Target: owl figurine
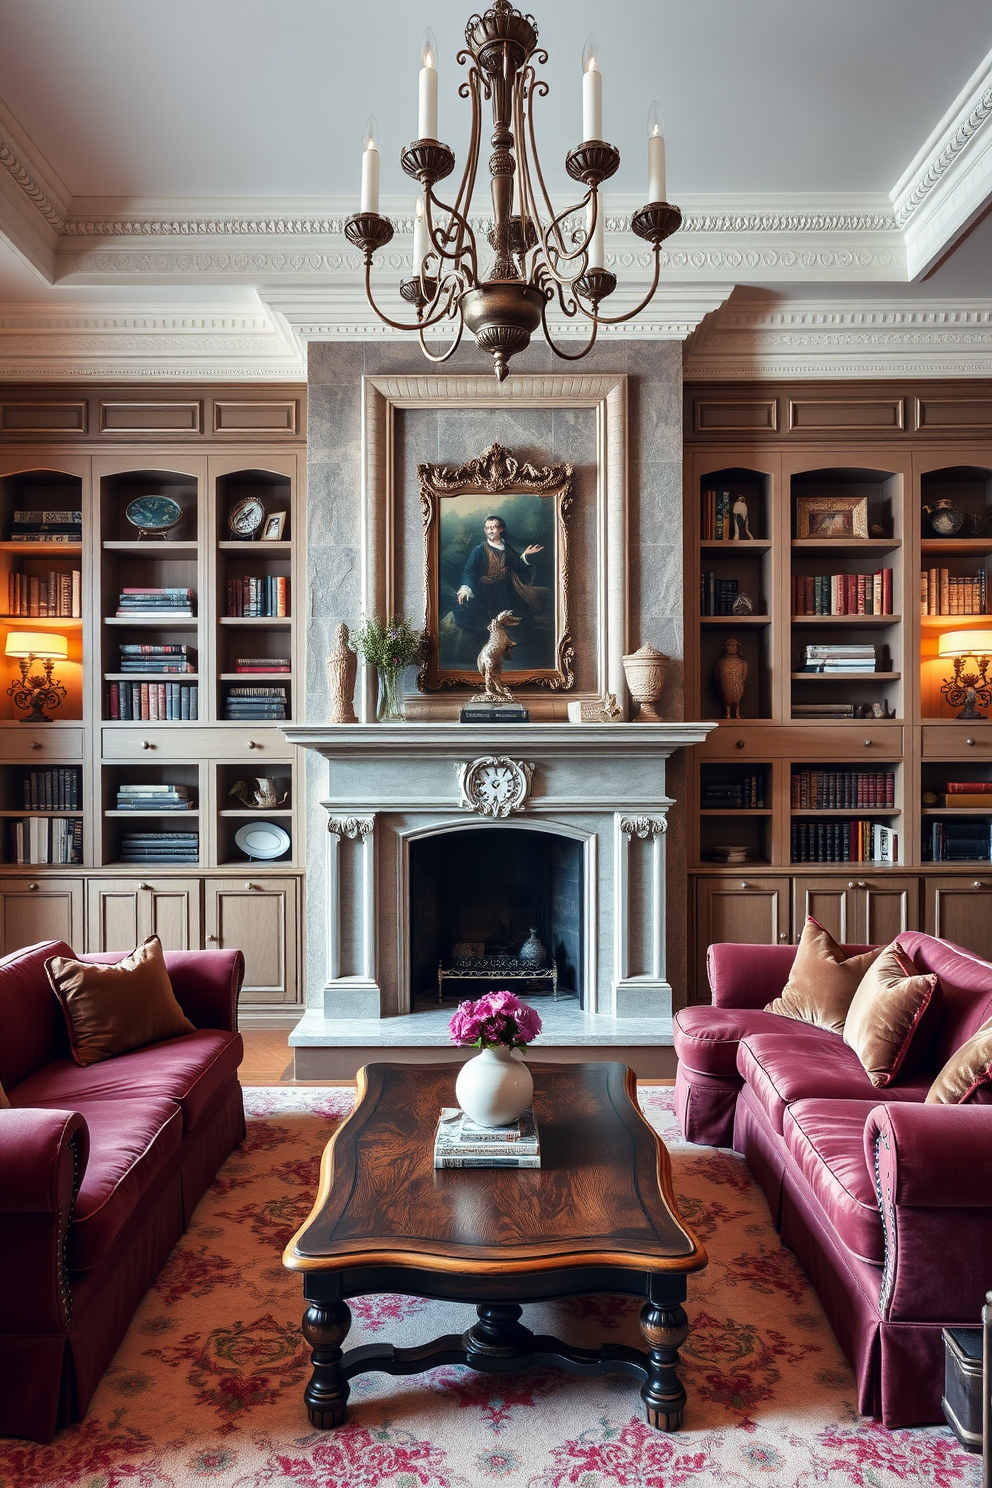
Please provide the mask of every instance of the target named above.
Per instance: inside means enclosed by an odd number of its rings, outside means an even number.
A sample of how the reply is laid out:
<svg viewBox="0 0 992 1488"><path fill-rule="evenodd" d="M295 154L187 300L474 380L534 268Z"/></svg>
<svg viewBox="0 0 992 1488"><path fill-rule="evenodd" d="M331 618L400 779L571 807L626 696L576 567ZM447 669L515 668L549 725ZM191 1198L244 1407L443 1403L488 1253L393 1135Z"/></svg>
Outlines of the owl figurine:
<svg viewBox="0 0 992 1488"><path fill-rule="evenodd" d="M714 669L714 677L725 706L724 718L740 718L740 704L745 691L748 674L748 665L741 653L740 641L733 637L729 637L724 644L721 655L716 661Z"/></svg>

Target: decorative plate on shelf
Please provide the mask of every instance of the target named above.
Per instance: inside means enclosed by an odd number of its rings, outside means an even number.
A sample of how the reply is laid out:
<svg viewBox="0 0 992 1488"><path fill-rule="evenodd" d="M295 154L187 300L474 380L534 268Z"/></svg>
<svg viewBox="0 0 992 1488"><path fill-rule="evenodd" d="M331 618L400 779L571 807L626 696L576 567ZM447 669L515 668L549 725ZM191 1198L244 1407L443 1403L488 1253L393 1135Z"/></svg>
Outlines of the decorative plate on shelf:
<svg viewBox="0 0 992 1488"><path fill-rule="evenodd" d="M235 834L235 843L251 859L269 860L280 857L289 849L291 840L289 834L279 825L268 822L253 822L243 825Z"/></svg>
<svg viewBox="0 0 992 1488"><path fill-rule="evenodd" d="M181 506L173 498L157 495L146 495L134 499L126 507L125 516L129 523L139 530L139 539L168 539L168 532L182 521L183 514Z"/></svg>
<svg viewBox="0 0 992 1488"><path fill-rule="evenodd" d="M228 518L228 527L232 540L253 540L257 539L265 517L265 509L262 500L257 497L244 497L231 508Z"/></svg>

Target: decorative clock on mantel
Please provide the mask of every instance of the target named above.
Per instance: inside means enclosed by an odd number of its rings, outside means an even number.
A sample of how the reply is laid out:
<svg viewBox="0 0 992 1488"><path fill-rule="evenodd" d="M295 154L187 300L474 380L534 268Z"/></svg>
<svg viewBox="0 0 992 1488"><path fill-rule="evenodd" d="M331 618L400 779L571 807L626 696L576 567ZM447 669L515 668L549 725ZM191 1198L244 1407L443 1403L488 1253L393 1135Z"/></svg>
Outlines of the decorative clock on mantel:
<svg viewBox="0 0 992 1488"><path fill-rule="evenodd" d="M456 764L461 799L459 806L497 819L505 818L514 811L522 809L528 797L534 768L533 764L515 760L505 756L485 756L470 762Z"/></svg>
<svg viewBox="0 0 992 1488"><path fill-rule="evenodd" d="M261 498L250 496L238 500L231 509L228 518L228 527L231 540L240 541L253 541L258 539L265 517L265 508Z"/></svg>

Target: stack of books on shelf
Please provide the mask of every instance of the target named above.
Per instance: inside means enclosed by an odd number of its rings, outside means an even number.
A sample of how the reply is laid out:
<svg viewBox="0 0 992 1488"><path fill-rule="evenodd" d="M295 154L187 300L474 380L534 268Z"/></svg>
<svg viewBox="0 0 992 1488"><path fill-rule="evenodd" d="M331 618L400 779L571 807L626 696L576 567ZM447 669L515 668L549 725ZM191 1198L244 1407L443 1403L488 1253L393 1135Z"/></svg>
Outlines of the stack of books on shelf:
<svg viewBox="0 0 992 1488"><path fill-rule="evenodd" d="M992 782L987 781L969 782L948 781L945 790L944 804L946 808L964 809L969 808L976 808L986 811L992 811Z"/></svg>
<svg viewBox="0 0 992 1488"><path fill-rule="evenodd" d="M805 649L805 658L800 670L811 673L848 673L855 672L874 673L877 668L877 647L872 644L844 644L808 644Z"/></svg>
<svg viewBox="0 0 992 1488"><path fill-rule="evenodd" d="M192 607L193 591L187 587L144 588L140 587L123 587L120 593L116 614L118 618L191 618L194 612Z"/></svg>
<svg viewBox="0 0 992 1488"><path fill-rule="evenodd" d="M964 862L968 861L985 862L992 861L992 822L976 818L957 821L933 821L931 825L930 856L933 862Z"/></svg>
<svg viewBox="0 0 992 1488"><path fill-rule="evenodd" d="M72 810L81 808L81 772L79 767L60 767L52 769L26 773L23 779L23 806L25 810Z"/></svg>
<svg viewBox="0 0 992 1488"><path fill-rule="evenodd" d="M123 832L121 840L121 859L125 862L140 862L160 864L185 863L197 863L199 857L198 832Z"/></svg>
<svg viewBox="0 0 992 1488"><path fill-rule="evenodd" d="M934 568L920 572L920 606L922 615L967 615L986 614L988 610L988 590L987 573L984 569L976 576L964 576L950 575L947 568Z"/></svg>
<svg viewBox="0 0 992 1488"><path fill-rule="evenodd" d="M189 675L196 672L195 649L184 644L140 644L128 643L119 646L119 668L120 672L168 674L180 673Z"/></svg>
<svg viewBox="0 0 992 1488"><path fill-rule="evenodd" d="M716 783L704 783L702 787L702 806L711 809L719 808L728 809L762 809L765 804L765 775L758 772L740 776L736 781Z"/></svg>
<svg viewBox="0 0 992 1488"><path fill-rule="evenodd" d="M755 855L753 849L747 846L737 845L719 845L712 848L708 854L711 861L732 865L745 863L753 860Z"/></svg>
<svg viewBox="0 0 992 1488"><path fill-rule="evenodd" d="M166 683L130 681L113 681L108 684L107 715L110 721L196 721L198 717L198 686L194 684Z"/></svg>
<svg viewBox="0 0 992 1488"><path fill-rule="evenodd" d="M291 669L291 659L287 657L262 657L258 658L237 658L235 664L235 671L242 674L263 673L289 673Z"/></svg>
<svg viewBox="0 0 992 1488"><path fill-rule="evenodd" d="M260 577L231 578L227 584L227 617L234 618L284 617L288 615L288 579L283 576L267 575Z"/></svg>
<svg viewBox="0 0 992 1488"><path fill-rule="evenodd" d="M529 1107L516 1122L500 1127L485 1127L474 1122L457 1108L442 1108L435 1139L434 1168L495 1168L499 1167L536 1168L541 1167L540 1142L533 1108Z"/></svg>
<svg viewBox="0 0 992 1488"><path fill-rule="evenodd" d="M822 821L794 822L791 831L791 854L793 862L844 862L892 864L898 862L898 834L890 828L867 820L837 821Z"/></svg>
<svg viewBox="0 0 992 1488"><path fill-rule="evenodd" d="M701 575L701 614L705 616L732 615L734 603L738 597L739 589L738 579L718 578L713 571L704 571Z"/></svg>
<svg viewBox="0 0 992 1488"><path fill-rule="evenodd" d="M225 702L225 718L231 720L267 721L274 720L283 720L287 718L287 692L285 686L242 686L229 688Z"/></svg>
<svg viewBox="0 0 992 1488"><path fill-rule="evenodd" d="M118 810L148 811L179 810L192 810L189 786L152 783L120 784L117 789L116 806Z"/></svg>
<svg viewBox="0 0 992 1488"><path fill-rule="evenodd" d="M60 543L77 544L82 542L82 510L14 510L11 520L10 541L30 543Z"/></svg>
<svg viewBox="0 0 992 1488"><path fill-rule="evenodd" d="M81 618L81 575L79 570L63 571L50 570L45 576L30 576L12 570L8 576L8 614L17 617Z"/></svg>
<svg viewBox="0 0 992 1488"><path fill-rule="evenodd" d="M791 790L792 809L822 810L894 807L895 777L892 770L803 769L792 773Z"/></svg>
<svg viewBox="0 0 992 1488"><path fill-rule="evenodd" d="M890 615L893 611L892 569L885 569L870 573L813 575L794 575L792 579L792 612L794 616L824 615Z"/></svg>
<svg viewBox="0 0 992 1488"><path fill-rule="evenodd" d="M702 541L731 541L734 536L734 523L732 512L734 498L731 492L710 490L702 493L701 502L701 521L700 536Z"/></svg>
<svg viewBox="0 0 992 1488"><path fill-rule="evenodd" d="M10 825L10 861L23 864L78 865L82 863L82 820L60 817L32 817L25 820L12 821Z"/></svg>

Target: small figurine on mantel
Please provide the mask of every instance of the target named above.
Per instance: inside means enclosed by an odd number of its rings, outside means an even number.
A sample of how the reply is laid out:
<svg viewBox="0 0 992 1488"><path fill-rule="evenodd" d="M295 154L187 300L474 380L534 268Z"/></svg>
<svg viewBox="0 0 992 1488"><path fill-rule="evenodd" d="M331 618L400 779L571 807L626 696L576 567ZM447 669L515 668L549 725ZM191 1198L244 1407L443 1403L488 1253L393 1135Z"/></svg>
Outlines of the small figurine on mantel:
<svg viewBox="0 0 992 1488"><path fill-rule="evenodd" d="M335 633L335 643L328 655L327 670L329 701L328 722L333 723L358 723L353 703L357 671L357 654L349 645L349 627L343 622L337 626Z"/></svg>
<svg viewBox="0 0 992 1488"><path fill-rule="evenodd" d="M529 722L529 711L515 699L503 680L503 662L512 656L516 643L508 630L521 622L511 610L503 610L488 623L488 639L477 657L477 668L483 678L484 692L473 695L468 704L461 709L460 718L461 723Z"/></svg>

